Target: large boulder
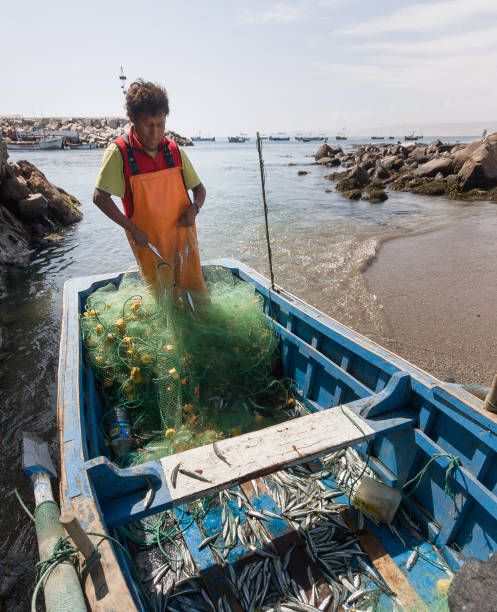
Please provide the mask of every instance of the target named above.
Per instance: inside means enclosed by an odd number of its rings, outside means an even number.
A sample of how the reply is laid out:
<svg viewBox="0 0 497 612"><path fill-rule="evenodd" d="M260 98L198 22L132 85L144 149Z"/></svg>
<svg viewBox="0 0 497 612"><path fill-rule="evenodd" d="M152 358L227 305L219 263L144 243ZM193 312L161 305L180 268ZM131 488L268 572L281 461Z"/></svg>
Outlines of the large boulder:
<svg viewBox="0 0 497 612"><path fill-rule="evenodd" d="M48 204L45 198L39 192L34 194L30 194L27 198L21 200L17 203L18 213L20 219L27 222L42 219L48 211Z"/></svg>
<svg viewBox="0 0 497 612"><path fill-rule="evenodd" d="M17 177L13 175L3 180L0 184L0 200L7 202L14 202L27 197L29 190L26 180L22 177L17 178Z"/></svg>
<svg viewBox="0 0 497 612"><path fill-rule="evenodd" d="M315 156L315 161L317 161L324 157L328 157L333 158L335 154L333 150L330 146L325 143L322 143L316 152L314 158Z"/></svg>
<svg viewBox="0 0 497 612"><path fill-rule="evenodd" d="M361 165L356 165L347 175L349 179L354 179L364 186L370 183L370 178L365 168Z"/></svg>
<svg viewBox="0 0 497 612"><path fill-rule="evenodd" d="M339 166L341 163L339 159L338 158L330 157L321 157L316 163L321 165L334 166Z"/></svg>
<svg viewBox="0 0 497 612"><path fill-rule="evenodd" d="M481 145L481 141L476 141L455 152L453 155L453 169L455 173L459 172L465 163L471 156Z"/></svg>
<svg viewBox="0 0 497 612"><path fill-rule="evenodd" d="M78 200L63 190L56 187L48 181L44 174L28 161L20 159L17 163L23 176L26 179L31 192L43 195L48 204L48 209L47 213L49 217L54 219L55 222L63 226L72 224L81 220L82 214L78 208L79 204Z"/></svg>
<svg viewBox="0 0 497 612"><path fill-rule="evenodd" d="M437 153L443 145L442 141L438 139L437 139L431 143L430 144L427 148L426 151L428 155L433 155Z"/></svg>
<svg viewBox="0 0 497 612"><path fill-rule="evenodd" d="M447 185L445 181L436 180L432 180L428 182L417 186L412 189L413 193L424 195L430 195L432 196L445 194L447 189Z"/></svg>
<svg viewBox="0 0 497 612"><path fill-rule="evenodd" d="M474 188L481 188L488 189L497 186L497 138L492 141L483 142L471 155L466 161L458 173L458 186L461 191L467 191Z"/></svg>
<svg viewBox="0 0 497 612"><path fill-rule="evenodd" d="M497 568L497 555L493 554L486 562L478 560L474 558L469 558L453 579L448 591L448 602L450 610L456 612L495 612L496 607L495 594L495 579Z"/></svg>
<svg viewBox="0 0 497 612"><path fill-rule="evenodd" d="M397 170L404 165L404 160L395 155L390 155L383 158L380 163L383 168L387 170L391 170L392 169Z"/></svg>
<svg viewBox="0 0 497 612"><path fill-rule="evenodd" d="M429 177L436 176L439 172L446 176L452 173L453 168L452 163L452 159L448 157L438 157L440 158L435 158L425 163L418 166L415 171L416 174L421 177Z"/></svg>
<svg viewBox="0 0 497 612"><path fill-rule="evenodd" d="M409 154L409 159L416 161L419 164L425 163L428 159L428 157L426 153L426 148L422 146L416 146Z"/></svg>

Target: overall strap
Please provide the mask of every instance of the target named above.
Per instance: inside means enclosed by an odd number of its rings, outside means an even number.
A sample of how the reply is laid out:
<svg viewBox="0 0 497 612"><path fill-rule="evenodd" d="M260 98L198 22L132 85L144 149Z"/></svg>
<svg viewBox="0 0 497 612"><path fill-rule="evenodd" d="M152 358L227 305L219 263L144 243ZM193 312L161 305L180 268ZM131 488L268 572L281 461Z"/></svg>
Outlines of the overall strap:
<svg viewBox="0 0 497 612"><path fill-rule="evenodd" d="M171 168L175 167L173 156L169 148L169 142L167 138L166 138L163 146L163 150L166 164L167 168Z"/></svg>
<svg viewBox="0 0 497 612"><path fill-rule="evenodd" d="M123 135L123 139L126 145L126 149L128 162L133 176L140 173L139 167L134 154L133 149L130 143L128 134Z"/></svg>

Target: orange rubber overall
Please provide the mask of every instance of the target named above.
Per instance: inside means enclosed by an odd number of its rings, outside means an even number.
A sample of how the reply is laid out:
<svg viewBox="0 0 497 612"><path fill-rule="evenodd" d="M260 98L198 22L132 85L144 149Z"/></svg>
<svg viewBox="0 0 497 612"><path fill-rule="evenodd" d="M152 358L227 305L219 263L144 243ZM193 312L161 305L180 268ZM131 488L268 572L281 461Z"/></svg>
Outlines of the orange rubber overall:
<svg viewBox="0 0 497 612"><path fill-rule="evenodd" d="M195 225L188 227L176 227L181 217L190 207L191 203L183 181L181 167L174 167L157 171L130 176L130 185L133 196L134 210L132 220L135 225L147 234L149 241L159 252L163 259L169 266L156 267L160 260L147 248L140 248L135 245L131 235L127 232L128 240L139 264L144 279L156 292L171 287L186 290L200 297L208 294L202 273Z"/></svg>

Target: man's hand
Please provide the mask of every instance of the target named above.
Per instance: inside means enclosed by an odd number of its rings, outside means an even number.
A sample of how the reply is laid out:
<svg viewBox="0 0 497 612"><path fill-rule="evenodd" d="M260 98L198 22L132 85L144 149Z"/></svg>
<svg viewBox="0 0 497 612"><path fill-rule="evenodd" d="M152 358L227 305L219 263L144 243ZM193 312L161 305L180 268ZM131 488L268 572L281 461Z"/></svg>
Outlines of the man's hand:
<svg viewBox="0 0 497 612"><path fill-rule="evenodd" d="M197 209L192 205L180 218L179 222L176 227L188 227L194 225L197 213Z"/></svg>
<svg viewBox="0 0 497 612"><path fill-rule="evenodd" d="M130 229L131 235L136 246L143 248L148 246L149 240L147 234L135 226L134 229Z"/></svg>

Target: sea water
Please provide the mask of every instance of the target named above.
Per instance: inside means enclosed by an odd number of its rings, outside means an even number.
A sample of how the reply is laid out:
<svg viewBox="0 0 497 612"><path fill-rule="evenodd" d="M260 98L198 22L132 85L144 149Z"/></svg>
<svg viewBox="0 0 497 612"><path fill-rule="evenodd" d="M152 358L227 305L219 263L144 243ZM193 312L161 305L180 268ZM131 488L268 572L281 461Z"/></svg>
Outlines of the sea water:
<svg viewBox="0 0 497 612"><path fill-rule="evenodd" d="M103 150L83 151L11 152L10 161L26 158L42 170L50 181L76 196L82 203L83 220L67 230L49 245L33 252L29 266L11 270L9 296L0 304L3 338L0 367L0 458L0 491L5 501L0 506L0 529L1 577L18 576L9 604L9 610L23 609L26 593L30 591L37 554L34 532L11 492L17 485L26 501L32 502L31 484L21 471L20 452L21 431L32 431L50 440L53 459L58 459L56 428L56 386L63 283L71 277L124 271L135 263L122 229L106 218L92 203L92 194ZM313 165L313 155L321 143L273 142L264 141L263 146L275 282L345 324L380 341L387 331L387 322L381 306L369 291L360 272L374 256L382 241L390 237L456 222L465 216L478 214L476 207L441 197L433 198L388 191L389 199L380 204L344 199L325 176L336 170ZM244 143L212 142L198 143L186 151L207 190L207 199L197 220L200 250L203 261L232 256L268 276L268 265L258 157L254 139ZM346 150L359 143L350 140L340 144ZM298 176L299 169L307 171L308 175Z"/></svg>

